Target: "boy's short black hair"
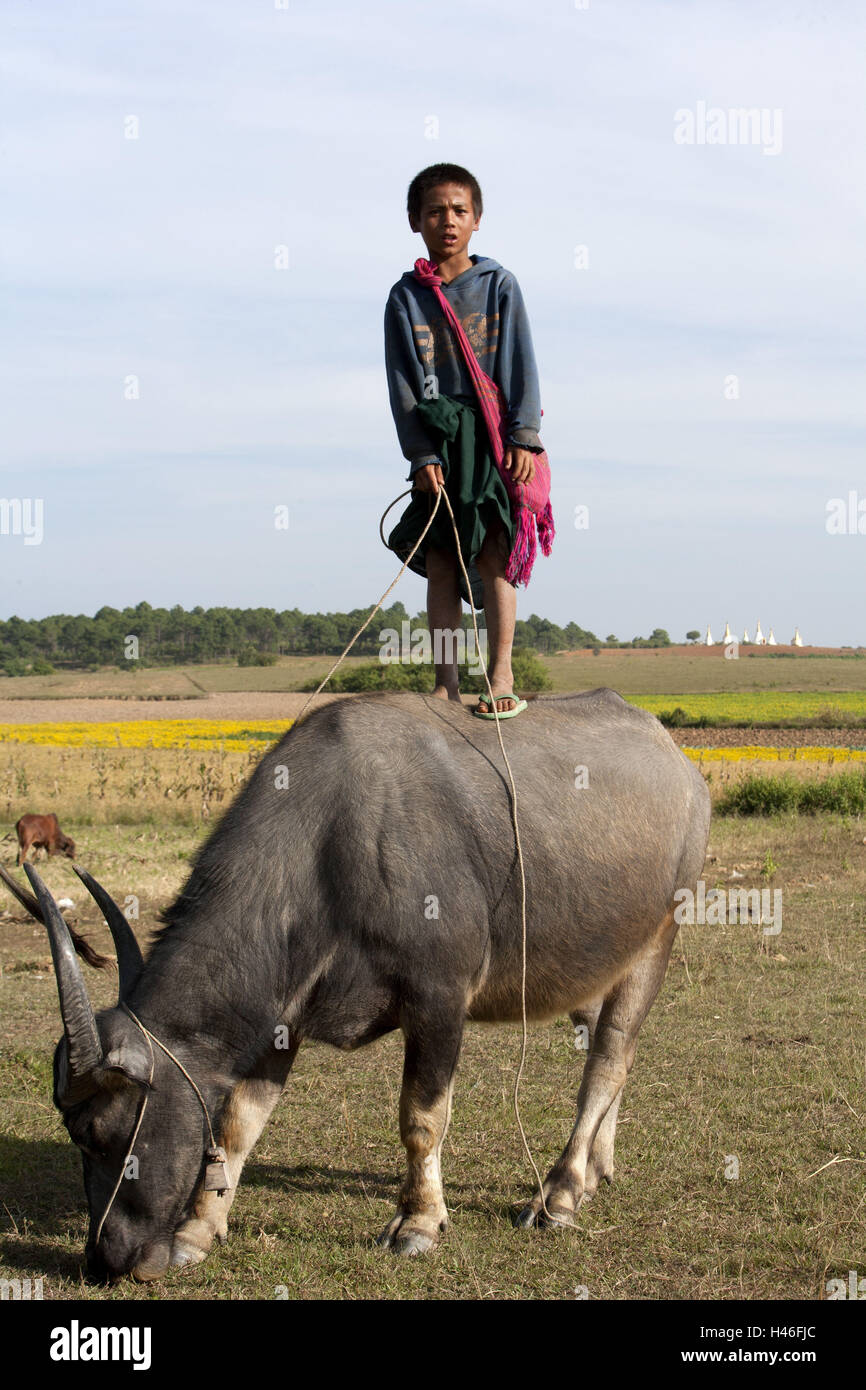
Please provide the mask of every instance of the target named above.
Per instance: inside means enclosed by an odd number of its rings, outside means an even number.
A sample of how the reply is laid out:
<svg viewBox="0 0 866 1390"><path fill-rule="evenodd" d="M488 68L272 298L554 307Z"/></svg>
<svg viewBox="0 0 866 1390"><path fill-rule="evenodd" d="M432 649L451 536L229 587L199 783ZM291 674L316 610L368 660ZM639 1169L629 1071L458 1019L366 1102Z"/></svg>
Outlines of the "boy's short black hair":
<svg viewBox="0 0 866 1390"><path fill-rule="evenodd" d="M407 212L414 221L420 220L425 197L432 188L444 183L454 183L469 189L476 219L482 215L483 209L482 196L479 183L471 173L461 166L449 163L438 163L426 168L415 176L409 186L407 198Z"/></svg>

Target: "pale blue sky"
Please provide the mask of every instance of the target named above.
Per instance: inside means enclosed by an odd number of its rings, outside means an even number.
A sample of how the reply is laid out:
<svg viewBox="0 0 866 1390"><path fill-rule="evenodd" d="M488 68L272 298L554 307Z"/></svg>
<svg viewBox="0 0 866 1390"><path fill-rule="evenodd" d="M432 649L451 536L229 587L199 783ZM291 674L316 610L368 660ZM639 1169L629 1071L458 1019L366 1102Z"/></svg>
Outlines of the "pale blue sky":
<svg viewBox="0 0 866 1390"><path fill-rule="evenodd" d="M2 44L2 161L5 300L2 497L43 497L46 529L41 546L0 534L0 616L79 612L136 602L344 609L373 603L398 568L376 535L380 511L407 484L386 399L381 319L388 288L424 249L405 224L405 188L416 170L441 159L465 163L481 181L487 210L470 250L497 258L519 277L534 328L559 533L551 560L541 560L518 608L627 638L662 625L679 639L689 627L762 626L819 643L866 643L866 535L828 536L824 523L828 499L866 490L864 455L863 11L859 5L693 0L568 3L332 3L154 0L135 8L84 0L64 9L6 0ZM700 104L781 111L781 152L766 155L760 145L676 144L675 112ZM412 613L425 605L424 582L408 574L396 594ZM575 504L590 506L590 530L573 529ZM274 530L274 506L289 505L289 531ZM139 377L140 400L124 400L124 378ZM289 269L274 269L274 246L289 246ZM589 269L574 269L574 246L588 246ZM139 139L124 138L126 117L139 119ZM728 376L739 377L739 399L724 398Z"/></svg>

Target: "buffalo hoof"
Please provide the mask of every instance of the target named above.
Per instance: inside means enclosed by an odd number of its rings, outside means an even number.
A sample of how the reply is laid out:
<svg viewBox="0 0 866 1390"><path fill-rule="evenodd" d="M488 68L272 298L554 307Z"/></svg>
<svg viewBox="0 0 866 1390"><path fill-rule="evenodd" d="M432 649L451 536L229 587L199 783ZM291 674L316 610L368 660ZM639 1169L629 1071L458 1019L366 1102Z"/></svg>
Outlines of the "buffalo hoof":
<svg viewBox="0 0 866 1390"><path fill-rule="evenodd" d="M139 1282L148 1282L161 1279L168 1269L170 1254L167 1244L163 1243L146 1248L136 1264L131 1271L133 1279Z"/></svg>
<svg viewBox="0 0 866 1390"><path fill-rule="evenodd" d="M560 1207L552 1206L547 1202L547 1213L530 1202L513 1220L514 1226L518 1228L527 1228L548 1229L554 1231L564 1230L575 1226L574 1214Z"/></svg>
<svg viewBox="0 0 866 1390"><path fill-rule="evenodd" d="M609 1186L612 1184L612 1177L605 1173L598 1176L594 1174L588 1173L583 1198L584 1202L591 1201L600 1189L602 1184Z"/></svg>
<svg viewBox="0 0 866 1390"><path fill-rule="evenodd" d="M422 1217L404 1216L398 1213L386 1227L377 1239L377 1245L391 1249L393 1253L403 1256L413 1256L426 1253L438 1246L441 1232L445 1229L446 1221L426 1220Z"/></svg>
<svg viewBox="0 0 866 1390"><path fill-rule="evenodd" d="M207 1252L196 1246L175 1239L172 1249L170 1262L172 1266L184 1266L193 1265L201 1262L207 1257Z"/></svg>

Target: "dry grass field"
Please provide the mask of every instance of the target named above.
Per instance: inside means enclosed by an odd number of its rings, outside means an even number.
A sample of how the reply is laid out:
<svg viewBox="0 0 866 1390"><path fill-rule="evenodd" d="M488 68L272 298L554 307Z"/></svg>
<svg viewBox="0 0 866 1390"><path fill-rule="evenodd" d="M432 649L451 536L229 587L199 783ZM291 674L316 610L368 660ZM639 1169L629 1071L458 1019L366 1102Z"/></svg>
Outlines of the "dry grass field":
<svg viewBox="0 0 866 1390"><path fill-rule="evenodd" d="M821 1299L827 1280L864 1266L866 1251L866 1146L862 999L866 985L866 851L864 825L828 818L714 823L706 883L781 887L785 896L781 934L766 937L759 926L683 926L661 994L644 1027L620 1119L615 1183L582 1209L577 1230L543 1234L512 1230L509 1212L532 1188L509 1099L519 1052L519 1029L468 1027L442 1169L452 1225L437 1254L403 1263L371 1243L392 1212L402 1168L396 1116L402 1051L395 1035L347 1057L314 1045L302 1048L286 1092L253 1155L233 1208L229 1243L196 1269L172 1272L158 1289L126 1283L109 1290L87 1286L79 1274L86 1223L79 1160L51 1104L51 1055L58 1031L56 993L44 933L14 908L0 917L0 1028L4 1120L0 1151L0 1277L43 1276L46 1299L272 1298L283 1285L291 1298L571 1298L582 1284L593 1299ZM181 882L202 829L148 823L89 827L84 861L116 896L139 895L141 934ZM553 1161L570 1129L581 1066L568 1020L532 1027L522 1099L523 1120L539 1165ZM53 891L72 896L96 946L111 951L108 935L67 864L54 860L43 866ZM87 972L96 1006L113 1003L114 977Z"/></svg>
<svg viewBox="0 0 866 1390"><path fill-rule="evenodd" d="M680 692L801 690L827 694L830 705L834 691L866 691L866 653L776 656L752 655L744 648L738 660L725 659L722 647L678 646L669 648L600 650L596 657L590 649L544 657L556 692L579 691L607 684L624 695ZM122 700L176 701L199 700L222 694L245 693L259 698L295 690L310 678L323 678L336 658L322 657L282 657L274 667L241 668L232 663L132 670L107 669L94 672L59 672L42 676L0 677L0 709L6 701L112 698ZM352 666L371 660L349 656L345 664Z"/></svg>
<svg viewBox="0 0 866 1390"><path fill-rule="evenodd" d="M24 811L51 808L57 813L63 827L82 847L89 843L88 828L103 825L149 825L156 829L181 824L194 827L212 823L236 793L262 753L261 745L254 743L247 752L174 748L66 747L0 743L0 843L5 834L7 857L14 857L15 846L12 841L14 823ZM775 776L791 773L800 779L830 777L851 767L863 767L862 754L856 763L844 749L828 749L815 760L770 757L738 757L738 748L708 749L688 748L703 773L715 800L734 782L753 773ZM790 748L777 751L788 754L810 750ZM683 743L693 731L679 731Z"/></svg>
<svg viewBox="0 0 866 1390"><path fill-rule="evenodd" d="M600 650L596 657L591 649L545 657L555 692L586 689L603 684L626 694L666 695L670 691L690 693L717 691L812 691L828 695L827 704L832 704L832 692L866 690L866 654L811 656L805 654L785 656L751 655L745 647L737 659L725 659L723 647L679 646L673 648Z"/></svg>
<svg viewBox="0 0 866 1390"><path fill-rule="evenodd" d="M223 694L240 693L259 697L294 690L314 677L323 678L336 658L321 657L284 657L273 667L239 667L234 663L131 669L107 668L93 672L59 672L49 675L0 678L0 705L7 701L55 701L103 699L157 702L198 702ZM350 666L361 664L370 659L349 656L344 664ZM176 717L179 710L173 709L171 717Z"/></svg>

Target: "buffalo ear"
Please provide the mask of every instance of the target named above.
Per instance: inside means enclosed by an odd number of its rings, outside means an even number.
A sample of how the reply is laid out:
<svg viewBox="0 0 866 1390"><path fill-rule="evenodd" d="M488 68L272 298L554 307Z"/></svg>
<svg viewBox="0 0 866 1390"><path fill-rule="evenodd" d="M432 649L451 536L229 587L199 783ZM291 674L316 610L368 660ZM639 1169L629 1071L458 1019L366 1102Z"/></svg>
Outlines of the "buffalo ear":
<svg viewBox="0 0 866 1390"><path fill-rule="evenodd" d="M152 1078L153 1057L147 1039L133 1022L121 1013L112 1017L106 1030L106 1045L103 1060L96 1073L99 1085L108 1089L113 1089L127 1081L140 1085L149 1086Z"/></svg>

